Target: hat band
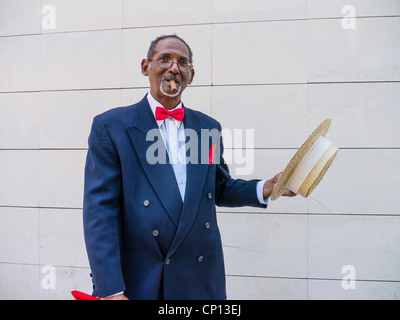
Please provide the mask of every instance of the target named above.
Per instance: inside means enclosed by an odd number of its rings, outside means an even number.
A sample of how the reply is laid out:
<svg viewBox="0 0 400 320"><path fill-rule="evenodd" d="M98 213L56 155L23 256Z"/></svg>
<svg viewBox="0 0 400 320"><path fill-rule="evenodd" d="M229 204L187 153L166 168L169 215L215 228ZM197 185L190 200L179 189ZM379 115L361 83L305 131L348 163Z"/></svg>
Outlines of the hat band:
<svg viewBox="0 0 400 320"><path fill-rule="evenodd" d="M329 140L321 136L311 147L304 157L299 163L287 183L288 189L297 194L303 184L305 180L319 160L329 148L333 144Z"/></svg>
<svg viewBox="0 0 400 320"><path fill-rule="evenodd" d="M314 189L319 183L327 170L330 166L336 156L338 149L335 145L331 144L331 145L321 158L319 159L317 163L309 174L301 187L297 192L304 197L308 197L308 196Z"/></svg>

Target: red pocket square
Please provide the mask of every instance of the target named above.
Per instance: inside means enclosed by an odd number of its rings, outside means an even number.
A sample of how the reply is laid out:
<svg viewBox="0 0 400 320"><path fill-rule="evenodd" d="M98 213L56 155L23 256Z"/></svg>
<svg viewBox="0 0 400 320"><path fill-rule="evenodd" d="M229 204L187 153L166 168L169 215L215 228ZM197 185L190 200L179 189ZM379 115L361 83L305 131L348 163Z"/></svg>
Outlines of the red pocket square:
<svg viewBox="0 0 400 320"><path fill-rule="evenodd" d="M209 150L209 165L213 163L214 162L214 158L216 145L215 143Z"/></svg>
<svg viewBox="0 0 400 320"><path fill-rule="evenodd" d="M101 299L84 293L79 291L72 291L71 293L76 300L99 300Z"/></svg>

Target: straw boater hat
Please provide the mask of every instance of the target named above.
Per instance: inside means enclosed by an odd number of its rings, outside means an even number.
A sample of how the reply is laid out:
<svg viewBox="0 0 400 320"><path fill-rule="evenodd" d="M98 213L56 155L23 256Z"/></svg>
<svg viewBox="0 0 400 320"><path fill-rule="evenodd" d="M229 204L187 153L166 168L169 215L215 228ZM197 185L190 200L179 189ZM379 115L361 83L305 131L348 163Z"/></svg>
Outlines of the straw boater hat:
<svg viewBox="0 0 400 320"><path fill-rule="evenodd" d="M328 169L336 156L338 148L325 138L325 136L331 124L331 119L326 119L313 132L299 149L288 164L278 180L271 195L271 199L275 200L278 198L288 189L297 194L299 194L304 197L308 197L322 179Z"/></svg>

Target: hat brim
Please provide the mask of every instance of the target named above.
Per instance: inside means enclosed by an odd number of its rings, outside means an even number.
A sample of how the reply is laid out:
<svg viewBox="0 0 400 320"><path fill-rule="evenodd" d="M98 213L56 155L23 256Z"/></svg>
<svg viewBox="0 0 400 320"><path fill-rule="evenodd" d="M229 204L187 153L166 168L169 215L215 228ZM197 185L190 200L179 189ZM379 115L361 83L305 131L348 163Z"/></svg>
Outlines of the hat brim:
<svg viewBox="0 0 400 320"><path fill-rule="evenodd" d="M331 124L331 119L326 119L316 128L299 149L287 165L276 184L271 195L271 200L277 200L287 189L287 183L300 162L314 144L321 136L325 136ZM314 170L310 173L302 187L304 191L304 196L307 197L315 188L319 183L330 166L336 156L338 149L335 147L330 150L325 156L325 158L318 162Z"/></svg>

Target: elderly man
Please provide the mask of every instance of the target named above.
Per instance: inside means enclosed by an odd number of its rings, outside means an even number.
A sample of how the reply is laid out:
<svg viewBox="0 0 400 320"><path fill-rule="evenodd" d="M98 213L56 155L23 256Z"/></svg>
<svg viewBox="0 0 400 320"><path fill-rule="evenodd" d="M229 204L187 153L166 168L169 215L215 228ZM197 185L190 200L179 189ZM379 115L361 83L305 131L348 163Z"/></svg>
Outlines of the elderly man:
<svg viewBox="0 0 400 320"><path fill-rule="evenodd" d="M189 141L180 138L190 131L195 133L201 141L203 131L221 132L221 126L217 121L202 113L185 107L181 100L182 93L193 80L195 73L192 63L192 51L184 40L175 35L160 36L152 42L147 57L141 64L142 74L149 77L150 91L138 104L110 110L94 118L90 136L85 173L84 205L83 210L85 240L92 273L94 288L93 296L110 299L226 299L224 263L221 240L217 223L215 206L250 206L266 208L266 203L279 176L266 181L233 179L222 157L223 149L221 140L206 139L209 162L205 163L199 149L197 161L186 161L187 156L183 144ZM148 137L149 132L159 133L159 146L153 156L166 155L167 162L154 162L149 155L149 150L156 142ZM294 196L288 190L285 196Z"/></svg>

